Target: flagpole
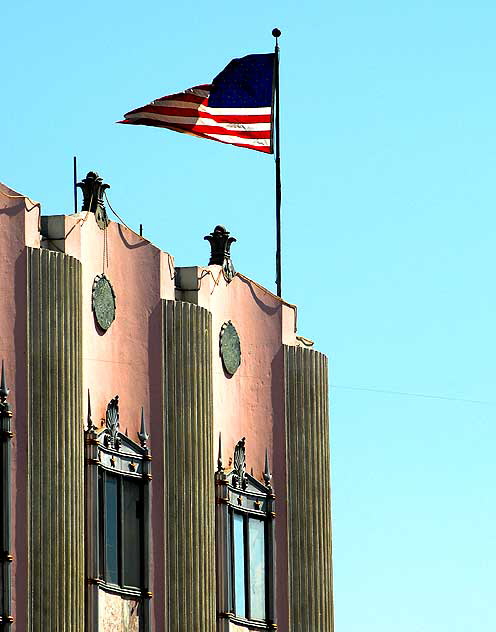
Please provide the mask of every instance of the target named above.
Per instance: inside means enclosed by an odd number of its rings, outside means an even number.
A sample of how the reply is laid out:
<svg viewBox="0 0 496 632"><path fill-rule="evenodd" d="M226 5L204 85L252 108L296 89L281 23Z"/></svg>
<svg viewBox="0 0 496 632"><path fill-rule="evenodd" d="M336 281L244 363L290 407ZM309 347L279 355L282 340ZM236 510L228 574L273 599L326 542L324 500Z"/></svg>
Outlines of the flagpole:
<svg viewBox="0 0 496 632"><path fill-rule="evenodd" d="M279 50L278 39L282 33L279 29L274 28L272 34L275 38L275 56L274 79L275 91L274 89L275 125L275 145L274 149L275 153L276 199L276 285L278 298L282 296L281 261L281 184L280 161L280 135L279 112Z"/></svg>

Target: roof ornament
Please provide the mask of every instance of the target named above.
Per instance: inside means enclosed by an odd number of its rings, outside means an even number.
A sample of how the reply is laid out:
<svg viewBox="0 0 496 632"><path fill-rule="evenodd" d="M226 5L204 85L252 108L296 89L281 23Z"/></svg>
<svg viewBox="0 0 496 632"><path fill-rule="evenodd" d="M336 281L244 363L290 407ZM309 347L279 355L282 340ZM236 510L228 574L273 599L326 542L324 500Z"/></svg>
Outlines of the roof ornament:
<svg viewBox="0 0 496 632"><path fill-rule="evenodd" d="M108 226L109 222L103 198L104 193L106 189L110 188L110 185L103 182L103 179L99 176L97 172L90 171L82 181L76 184L81 188L83 193L83 201L82 212L91 212L95 214L95 220L100 229L103 230Z"/></svg>
<svg viewBox="0 0 496 632"><path fill-rule="evenodd" d="M230 236L230 234L223 225L217 225L212 232L203 239L209 241L211 249L211 253L209 263L208 265L221 265L223 271L224 277L228 283L237 275L233 265L230 252L231 244L236 242L236 238Z"/></svg>

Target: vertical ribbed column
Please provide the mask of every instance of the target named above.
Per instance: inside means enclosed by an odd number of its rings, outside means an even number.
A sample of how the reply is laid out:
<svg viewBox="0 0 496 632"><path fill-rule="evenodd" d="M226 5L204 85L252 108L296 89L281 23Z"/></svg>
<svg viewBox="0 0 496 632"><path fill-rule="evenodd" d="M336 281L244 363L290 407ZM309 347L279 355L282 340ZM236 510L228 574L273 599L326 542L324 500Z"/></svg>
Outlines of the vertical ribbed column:
<svg viewBox="0 0 496 632"><path fill-rule="evenodd" d="M333 632L332 551L328 399L327 358L319 352L298 347L284 347L288 495L289 587L290 631L295 632Z"/></svg>
<svg viewBox="0 0 496 632"><path fill-rule="evenodd" d="M164 509L165 513L165 547L167 632L215 632L215 553L212 378L212 316L206 309L193 304L176 301L163 301L163 372L165 487Z"/></svg>
<svg viewBox="0 0 496 632"><path fill-rule="evenodd" d="M47 250L29 248L27 252L28 262L28 342L27 367L28 389L28 514L29 518L28 555L29 581L28 631L54 630L61 632L82 632L84 628L84 507L82 399L81 263L68 255Z"/></svg>

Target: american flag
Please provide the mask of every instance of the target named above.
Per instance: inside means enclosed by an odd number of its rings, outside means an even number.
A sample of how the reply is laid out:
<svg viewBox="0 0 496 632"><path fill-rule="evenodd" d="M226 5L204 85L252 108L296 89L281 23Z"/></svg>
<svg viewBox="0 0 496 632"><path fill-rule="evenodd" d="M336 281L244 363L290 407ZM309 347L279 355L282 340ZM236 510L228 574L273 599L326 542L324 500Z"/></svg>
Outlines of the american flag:
<svg viewBox="0 0 496 632"><path fill-rule="evenodd" d="M267 153L272 153L272 131L274 60L274 53L249 55L232 61L210 84L196 86L179 93L162 97L144 106L128 112L120 123L161 127L184 133Z"/></svg>

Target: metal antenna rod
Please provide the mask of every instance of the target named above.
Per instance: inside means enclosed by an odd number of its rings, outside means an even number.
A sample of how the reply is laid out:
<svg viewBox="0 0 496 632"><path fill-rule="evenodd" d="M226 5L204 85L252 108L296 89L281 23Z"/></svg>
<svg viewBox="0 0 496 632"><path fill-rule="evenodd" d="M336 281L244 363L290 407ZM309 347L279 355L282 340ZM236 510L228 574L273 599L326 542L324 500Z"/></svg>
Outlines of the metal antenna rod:
<svg viewBox="0 0 496 632"><path fill-rule="evenodd" d="M74 213L78 213L77 204L77 159L75 155L73 158L73 175L74 197Z"/></svg>

